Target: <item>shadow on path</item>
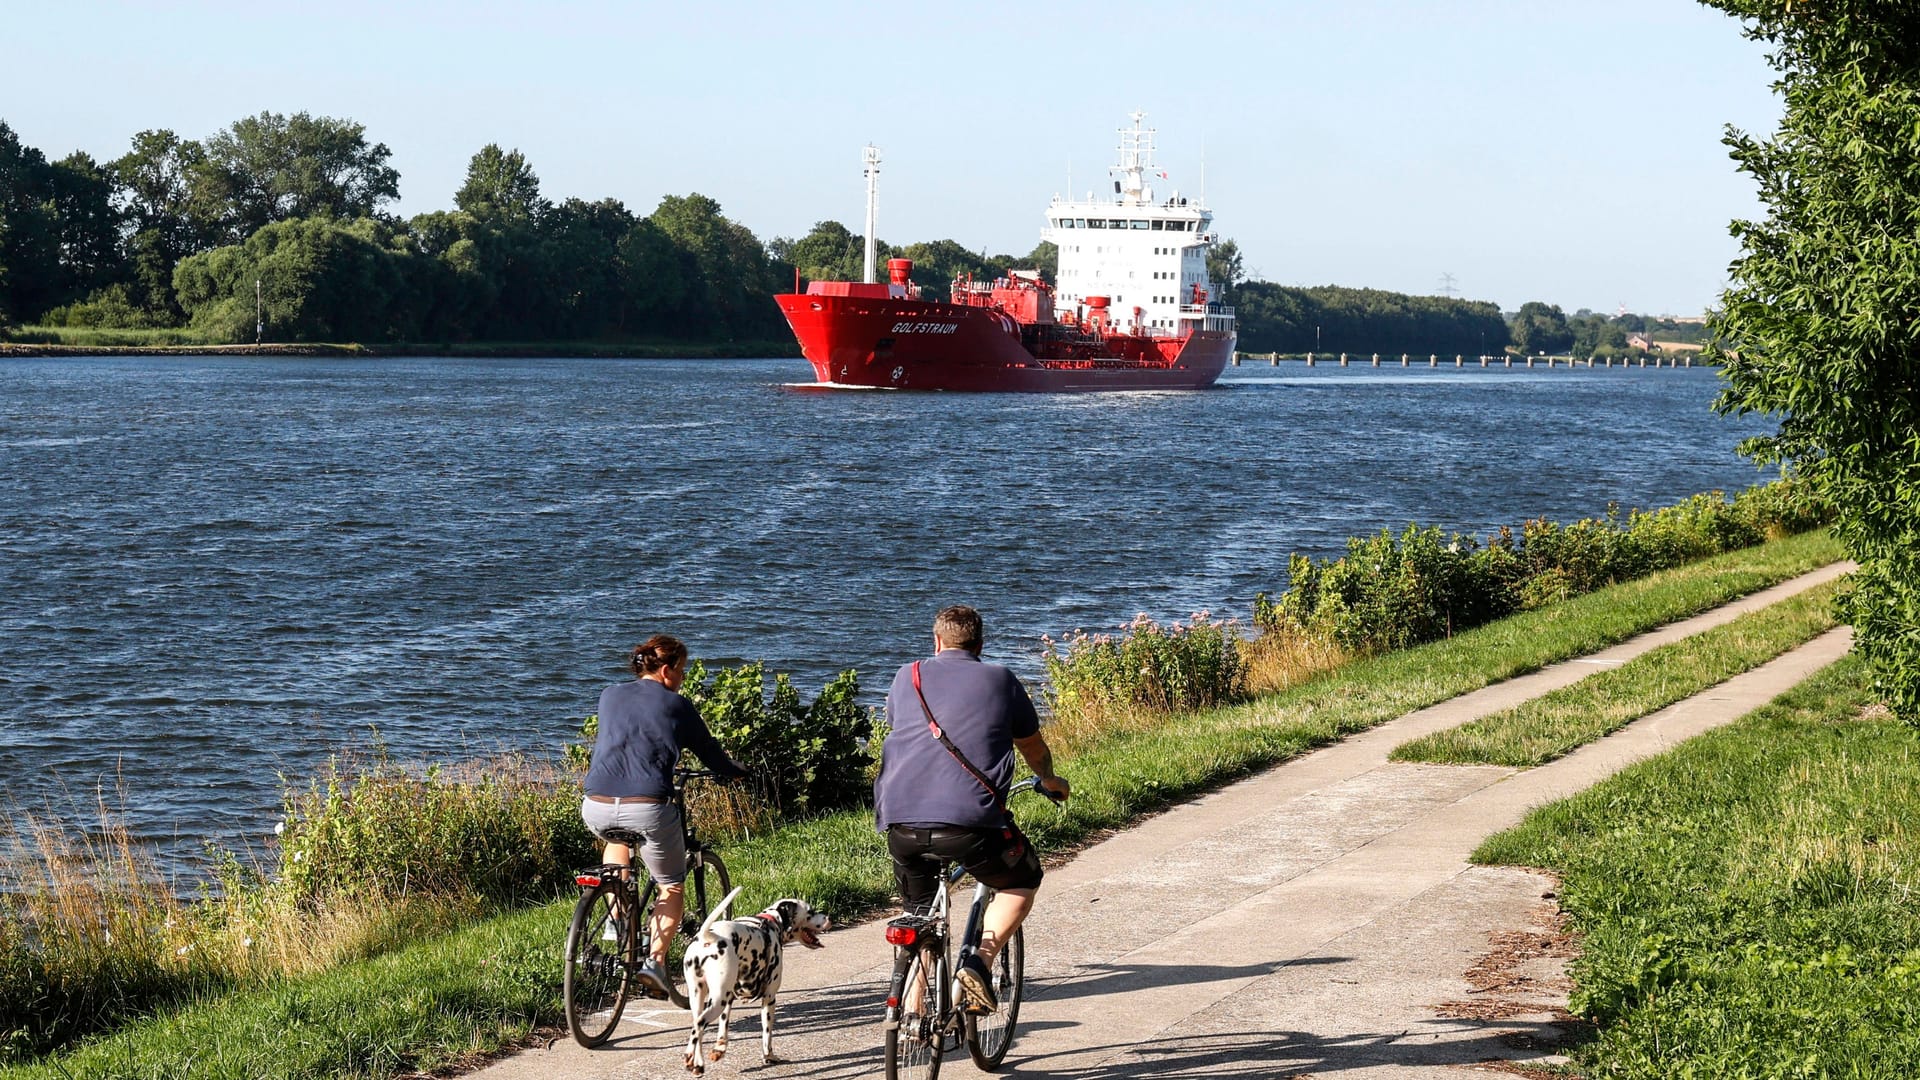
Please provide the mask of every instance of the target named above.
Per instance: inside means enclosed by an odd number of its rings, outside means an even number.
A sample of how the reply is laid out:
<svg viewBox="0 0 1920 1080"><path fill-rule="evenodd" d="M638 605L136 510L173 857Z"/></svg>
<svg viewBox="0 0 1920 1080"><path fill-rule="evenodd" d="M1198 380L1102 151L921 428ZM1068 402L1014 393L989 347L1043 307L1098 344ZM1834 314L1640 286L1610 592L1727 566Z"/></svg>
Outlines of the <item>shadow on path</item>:
<svg viewBox="0 0 1920 1080"><path fill-rule="evenodd" d="M1580 1037L1565 1025L1548 1022L1441 1021L1417 1033L1358 1033L1332 1039L1296 1031L1273 1031L1226 1034L1170 1034L1137 1042L1074 1049L1055 1054L1022 1055L1022 1040L1017 1040L1000 1075L1098 1080L1151 1077L1158 1080L1280 1080L1291 1076L1320 1077L1354 1069L1390 1067L1445 1067L1530 1057L1540 1052L1563 1050ZM1108 1059L1083 1066L1064 1060L1089 1056Z"/></svg>

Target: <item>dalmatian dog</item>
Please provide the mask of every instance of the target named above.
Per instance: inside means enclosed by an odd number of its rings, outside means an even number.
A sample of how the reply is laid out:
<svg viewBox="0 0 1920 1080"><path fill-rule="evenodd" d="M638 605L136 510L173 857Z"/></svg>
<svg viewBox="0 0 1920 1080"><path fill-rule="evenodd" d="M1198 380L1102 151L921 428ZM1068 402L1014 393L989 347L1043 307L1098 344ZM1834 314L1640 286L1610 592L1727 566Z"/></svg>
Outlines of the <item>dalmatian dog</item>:
<svg viewBox="0 0 1920 1080"><path fill-rule="evenodd" d="M761 1004L763 1060L772 1063L771 1034L776 996L782 980L784 944L797 941L808 948L820 948L819 934L830 928L830 919L800 899L782 899L752 918L722 921L740 889L736 888L715 907L684 954L683 975L693 1024L685 1052L685 1067L696 1076L704 1074L703 1041L707 1027L718 1020L718 1033L708 1061L720 1062L727 1048L730 1013L735 1000Z"/></svg>

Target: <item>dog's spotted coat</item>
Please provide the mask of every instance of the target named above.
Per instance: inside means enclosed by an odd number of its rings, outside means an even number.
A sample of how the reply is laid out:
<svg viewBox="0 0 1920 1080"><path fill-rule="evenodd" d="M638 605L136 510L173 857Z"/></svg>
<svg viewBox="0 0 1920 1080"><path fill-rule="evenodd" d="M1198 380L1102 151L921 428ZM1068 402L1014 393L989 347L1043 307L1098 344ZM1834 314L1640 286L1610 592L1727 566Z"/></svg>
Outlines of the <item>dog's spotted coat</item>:
<svg viewBox="0 0 1920 1080"><path fill-rule="evenodd" d="M726 1051L731 1008L735 1000L761 1004L763 1059L772 1063L771 1032L775 1003L783 972L783 945L796 940L808 948L819 948L818 935L830 928L830 919L799 899L783 899L752 918L718 922L740 890L736 888L716 907L686 951L682 968L693 1023L685 1053L686 1068L697 1076L704 1072L703 1041L706 1028L717 1019L718 1031L713 1050L706 1060L720 1061Z"/></svg>

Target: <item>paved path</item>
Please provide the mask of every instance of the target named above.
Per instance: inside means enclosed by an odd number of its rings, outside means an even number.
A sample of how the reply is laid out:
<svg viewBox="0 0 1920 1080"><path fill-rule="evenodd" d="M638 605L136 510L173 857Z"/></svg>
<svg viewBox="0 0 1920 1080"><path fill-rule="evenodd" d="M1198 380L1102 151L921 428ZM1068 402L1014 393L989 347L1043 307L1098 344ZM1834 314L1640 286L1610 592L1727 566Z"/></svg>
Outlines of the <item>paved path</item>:
<svg viewBox="0 0 1920 1080"><path fill-rule="evenodd" d="M1609 649L1415 712L1145 821L1050 871L1029 928L1029 995L1003 1075L1068 1077L1080 1080L1329 1077L1357 1080L1461 1077L1488 1060L1550 1059L1565 1020L1564 939L1556 933L1550 879L1521 870L1469 866L1465 858L1486 837L1515 823L1532 807L1575 792L1640 759L1745 714L1846 653L1851 633L1838 628L1768 664L1645 718L1561 760L1532 770L1389 763L1385 755L1401 742L1517 704L1840 575L1845 565L1828 568ZM826 950L794 953L776 1027L777 1065L760 1061L757 1010L736 1009L733 1050L708 1076L853 1078L881 1076L879 1004L891 961L875 924L826 935ZM486 1080L680 1077L685 1012L631 1008L614 1041L592 1052L565 1038L498 1062L477 1075ZM962 1050L946 1064L957 1076L976 1072Z"/></svg>

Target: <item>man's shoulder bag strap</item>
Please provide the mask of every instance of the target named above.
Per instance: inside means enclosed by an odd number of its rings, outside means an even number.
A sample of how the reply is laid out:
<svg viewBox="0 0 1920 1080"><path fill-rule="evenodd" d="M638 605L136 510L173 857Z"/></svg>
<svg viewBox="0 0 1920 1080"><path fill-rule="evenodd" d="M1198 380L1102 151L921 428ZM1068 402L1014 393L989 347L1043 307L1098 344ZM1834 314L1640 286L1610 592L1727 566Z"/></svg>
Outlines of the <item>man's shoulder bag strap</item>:
<svg viewBox="0 0 1920 1080"><path fill-rule="evenodd" d="M987 776L969 761L959 749L945 734L937 722L926 699L921 683L920 662L916 661L911 666L911 680L927 719L927 727L931 734L966 772L988 792L997 808L1008 823L1013 821L1004 800Z"/></svg>

